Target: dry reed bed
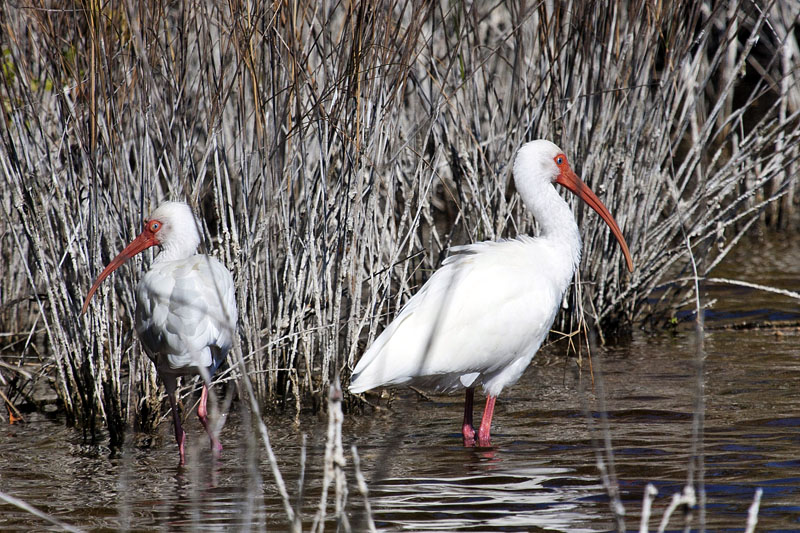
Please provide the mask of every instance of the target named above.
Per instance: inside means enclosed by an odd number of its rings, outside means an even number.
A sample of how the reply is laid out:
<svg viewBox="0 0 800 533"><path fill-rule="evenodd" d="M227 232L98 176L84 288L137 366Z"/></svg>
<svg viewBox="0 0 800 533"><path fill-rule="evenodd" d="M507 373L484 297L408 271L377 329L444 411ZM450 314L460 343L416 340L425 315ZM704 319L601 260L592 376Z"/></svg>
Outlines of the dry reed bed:
<svg viewBox="0 0 800 533"><path fill-rule="evenodd" d="M1 323L4 361L12 367L35 360L72 420L94 433L99 422L108 426L112 444L120 444L126 423L149 430L161 413L161 396L153 369L132 337L133 287L148 259L133 261L100 290L86 317L77 316L81 302L98 270L140 230L143 218L163 199L186 199L202 216L208 249L234 271L240 312L240 348L258 401L319 406L337 372L345 376L363 349L454 244L534 232L534 224L510 188L510 161L522 141L545 136L561 145L622 226L638 269L627 275L618 251L596 215L579 213L584 241L579 308L608 327L655 317L691 295L687 241L703 278L754 223L789 224L796 190L800 100L796 30L799 2L631 2L624 6L582 2L381 2L343 3L298 1L291 3L189 2L175 6L152 2L22 4L2 8L3 77L2 217ZM32 397L30 380L6 365L0 369L13 402ZM667 286L658 305L644 303L658 286ZM564 312L559 327L570 331L574 315Z"/></svg>

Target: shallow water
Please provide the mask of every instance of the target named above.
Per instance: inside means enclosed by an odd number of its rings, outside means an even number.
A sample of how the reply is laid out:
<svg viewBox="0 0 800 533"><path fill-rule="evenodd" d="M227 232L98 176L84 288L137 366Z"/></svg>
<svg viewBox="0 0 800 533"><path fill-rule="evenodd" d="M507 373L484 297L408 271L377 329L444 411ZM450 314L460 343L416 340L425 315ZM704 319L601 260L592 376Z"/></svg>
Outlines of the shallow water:
<svg viewBox="0 0 800 533"><path fill-rule="evenodd" d="M491 448L463 448L460 435L461 396L441 396L429 401L406 389L380 411L346 416L343 428L349 486L349 520L360 531L363 505L355 485L349 446L357 445L370 491L370 501L377 526L387 530L466 531L607 530L615 527L598 471L589 420L585 414L587 400L597 410L590 377L565 360L563 346L552 346L540 353L521 381L503 394L497 404ZM161 424L159 437L148 447L136 447L132 436L120 456L110 457L107 448L85 445L80 434L41 414L28 415L28 423L0 428L0 490L25 501L63 522L90 530L201 530L258 529L287 531L285 515L266 457L255 444L239 409L233 408L221 436L225 449L219 463L210 460L206 436L193 415L187 420L189 467L176 468L177 454L169 423ZM742 529L756 488L763 488L758 530L800 530L800 331L793 325L781 328L732 330L720 326L763 319L797 321L797 302L744 289L718 286L707 291L718 300L709 318L705 344L705 452L706 522L709 530ZM595 373L602 376L616 469L629 530L638 530L642 495L648 481L659 489L650 526L655 529L672 495L684 487L691 448L695 339L690 331L647 336L638 332L630 343L592 350ZM327 420L304 415L297 426L289 417L273 415L265 419L293 504L297 497L302 434L308 435L303 514L305 528L310 527L319 497ZM745 250L736 254L718 276L745 278L741 272L760 272L746 279L796 290L800 272L800 252L795 244L777 239L766 249L780 265L776 266ZM8 504L0 503L0 530L58 530L47 522ZM594 412L591 424L597 427L602 419ZM670 530L680 530L678 519L672 519Z"/></svg>

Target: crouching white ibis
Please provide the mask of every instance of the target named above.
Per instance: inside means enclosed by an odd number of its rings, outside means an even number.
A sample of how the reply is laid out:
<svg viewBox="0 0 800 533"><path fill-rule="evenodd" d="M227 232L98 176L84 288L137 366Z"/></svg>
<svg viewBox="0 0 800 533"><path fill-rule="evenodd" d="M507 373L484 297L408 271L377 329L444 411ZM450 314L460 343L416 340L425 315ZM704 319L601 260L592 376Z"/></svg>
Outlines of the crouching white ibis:
<svg viewBox="0 0 800 533"><path fill-rule="evenodd" d="M547 335L580 259L581 245L579 230L570 208L552 185L557 183L567 188L594 209L608 225L621 246L629 270L633 272L633 263L621 230L605 206L572 170L562 150L546 139L526 143L517 153L513 169L516 186L522 200L535 217L541 230L539 237L520 236L516 239L471 244L452 248L453 253L409 301L364 354L354 369L349 391L358 393L380 386L399 384L415 384L443 391L466 387L465 411L462 431L465 445L489 446L491 424L496 398L504 388L519 379ZM487 395L486 405L477 435L472 423L474 388L481 384Z"/></svg>
<svg viewBox="0 0 800 533"><path fill-rule="evenodd" d="M128 259L150 247L158 245L162 249L136 288L135 328L147 354L156 366L157 371L164 382L173 414L175 435L179 449L181 466L185 463L185 434L175 396L178 376L200 373L204 382L197 414L211 440L212 451L216 458L223 448L208 424L207 411L208 388L215 372L225 359L232 345L237 316L233 279L231 274L221 262L212 257L195 253L200 241L199 224L188 205L176 202L165 202L158 207L147 221L141 234L107 265L89 291L81 312L85 313L92 297L103 280Z"/></svg>

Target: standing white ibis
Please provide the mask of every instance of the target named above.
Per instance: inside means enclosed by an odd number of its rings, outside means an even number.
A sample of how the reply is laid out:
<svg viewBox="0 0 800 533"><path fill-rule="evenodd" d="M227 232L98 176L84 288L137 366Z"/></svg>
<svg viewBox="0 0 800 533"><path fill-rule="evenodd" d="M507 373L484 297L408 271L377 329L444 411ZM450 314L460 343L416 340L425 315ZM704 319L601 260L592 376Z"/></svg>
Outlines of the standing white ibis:
<svg viewBox="0 0 800 533"><path fill-rule="evenodd" d="M515 239L471 244L452 248L453 253L409 301L364 354L354 369L349 391L358 393L380 386L399 384L414 384L442 391L466 388L465 410L462 431L465 445L489 446L491 424L496 398L504 388L519 379L545 338L554 320L565 292L580 261L581 239L572 211L552 184L557 183L567 188L594 209L608 225L621 246L629 270L633 272L633 263L621 230L605 206L572 170L562 150L546 139L526 143L517 153L514 165L514 179L521 198L536 219L541 229L539 237L520 236ZM487 395L486 405L477 435L472 423L474 388L481 384Z"/></svg>
<svg viewBox="0 0 800 533"><path fill-rule="evenodd" d="M237 317L234 286L231 274L221 262L210 256L195 253L200 241L199 224L188 205L176 202L165 202L158 207L147 221L141 234L107 265L89 291L81 312L85 313L92 297L103 280L128 259L148 248L157 245L161 248L150 269L143 277L136 288L135 328L148 356L156 366L159 375L163 379L173 413L175 436L179 449L181 466L185 463L185 435L175 396L178 375L200 374L204 382L197 414L211 440L211 447L215 457L221 452L222 446L208 425L207 412L208 387L215 372L225 359L232 345Z"/></svg>

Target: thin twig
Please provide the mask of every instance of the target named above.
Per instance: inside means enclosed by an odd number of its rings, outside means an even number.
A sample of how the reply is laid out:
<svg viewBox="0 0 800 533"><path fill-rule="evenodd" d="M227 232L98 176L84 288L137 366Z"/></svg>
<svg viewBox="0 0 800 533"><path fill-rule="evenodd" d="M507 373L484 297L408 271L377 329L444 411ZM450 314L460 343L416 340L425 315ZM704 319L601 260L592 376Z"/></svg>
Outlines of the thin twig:
<svg viewBox="0 0 800 533"><path fill-rule="evenodd" d="M12 505L21 509L26 512L44 520L62 529L62 530L74 533L82 533L83 530L60 521L50 516L22 500L12 496L4 492L0 491L0 499Z"/></svg>

